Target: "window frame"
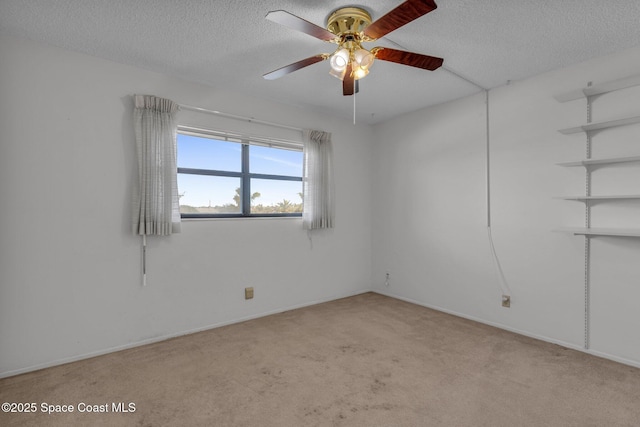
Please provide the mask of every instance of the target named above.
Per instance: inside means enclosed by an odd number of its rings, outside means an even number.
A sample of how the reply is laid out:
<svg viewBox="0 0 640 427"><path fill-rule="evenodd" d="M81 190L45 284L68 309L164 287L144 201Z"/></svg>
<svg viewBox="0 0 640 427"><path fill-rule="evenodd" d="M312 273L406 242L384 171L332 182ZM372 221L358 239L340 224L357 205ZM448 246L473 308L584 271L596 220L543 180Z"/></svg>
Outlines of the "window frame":
<svg viewBox="0 0 640 427"><path fill-rule="evenodd" d="M177 129L177 134L189 135L208 139L238 143L241 147L241 172L210 169L188 168L177 167L177 173L207 176L216 176L240 178L240 185L241 213L180 213L181 219L206 219L229 218L271 218L285 217L302 218L302 212L290 213L251 213L251 179L260 179L303 182L303 177L285 175L254 173L250 173L250 146L264 146L277 149L285 149L302 152L302 143L300 142L235 134L226 132L203 129L179 125Z"/></svg>

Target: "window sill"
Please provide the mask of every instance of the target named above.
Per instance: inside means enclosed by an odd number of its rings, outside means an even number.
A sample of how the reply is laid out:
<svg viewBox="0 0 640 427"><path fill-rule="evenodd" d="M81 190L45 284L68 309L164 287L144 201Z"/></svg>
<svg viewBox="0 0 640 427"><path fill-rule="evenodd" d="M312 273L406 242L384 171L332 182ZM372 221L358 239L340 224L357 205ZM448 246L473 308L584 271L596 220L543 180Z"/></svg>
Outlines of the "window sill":
<svg viewBox="0 0 640 427"><path fill-rule="evenodd" d="M214 217L192 218L181 218L181 222L189 222L212 221L235 221L258 220L302 220L302 216L275 216L271 217L267 216L235 216L231 217Z"/></svg>

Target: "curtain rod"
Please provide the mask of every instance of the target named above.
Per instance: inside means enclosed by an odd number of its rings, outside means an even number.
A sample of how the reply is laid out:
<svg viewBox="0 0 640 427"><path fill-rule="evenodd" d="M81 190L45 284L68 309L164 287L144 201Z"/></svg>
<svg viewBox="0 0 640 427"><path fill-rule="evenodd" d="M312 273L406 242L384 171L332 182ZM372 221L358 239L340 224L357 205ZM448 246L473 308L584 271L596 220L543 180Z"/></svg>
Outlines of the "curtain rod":
<svg viewBox="0 0 640 427"><path fill-rule="evenodd" d="M266 125L274 127L282 128L296 131L303 132L303 129L277 123L254 119L256 118L231 114L213 110L183 104L179 104L180 108L193 111L217 115L219 116L237 120Z"/></svg>

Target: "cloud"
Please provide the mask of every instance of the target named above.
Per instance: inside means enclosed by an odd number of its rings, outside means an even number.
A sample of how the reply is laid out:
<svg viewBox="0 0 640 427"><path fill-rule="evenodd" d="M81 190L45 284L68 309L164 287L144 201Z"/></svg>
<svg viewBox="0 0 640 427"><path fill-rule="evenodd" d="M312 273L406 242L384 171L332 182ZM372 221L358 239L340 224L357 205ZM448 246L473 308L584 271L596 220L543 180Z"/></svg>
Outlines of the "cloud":
<svg viewBox="0 0 640 427"><path fill-rule="evenodd" d="M290 167L298 169L302 168L301 167L301 163L289 161L274 157L261 155L251 155L254 157L260 158L260 159L284 165Z"/></svg>

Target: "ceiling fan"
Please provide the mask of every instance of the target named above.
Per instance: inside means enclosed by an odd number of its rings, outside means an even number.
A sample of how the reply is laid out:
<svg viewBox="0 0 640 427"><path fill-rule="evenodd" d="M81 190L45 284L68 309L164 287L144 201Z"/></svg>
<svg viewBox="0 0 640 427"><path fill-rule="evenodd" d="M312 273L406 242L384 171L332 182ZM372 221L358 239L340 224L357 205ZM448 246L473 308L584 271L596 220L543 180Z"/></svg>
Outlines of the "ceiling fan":
<svg viewBox="0 0 640 427"><path fill-rule="evenodd" d="M263 75L264 79L273 80L316 63L329 59L331 68L330 73L343 81L343 95L348 96L358 92L358 80L366 76L375 59L387 61L433 71L443 65L443 59L431 56L384 47L375 47L369 50L362 47L362 43L375 41L402 26L438 8L433 0L407 0L374 22L368 12L358 7L346 7L335 10L327 19L327 30L321 27L283 10L272 11L266 15L266 19L307 34L327 42L337 44L338 48L331 54L323 53L296 62Z"/></svg>

